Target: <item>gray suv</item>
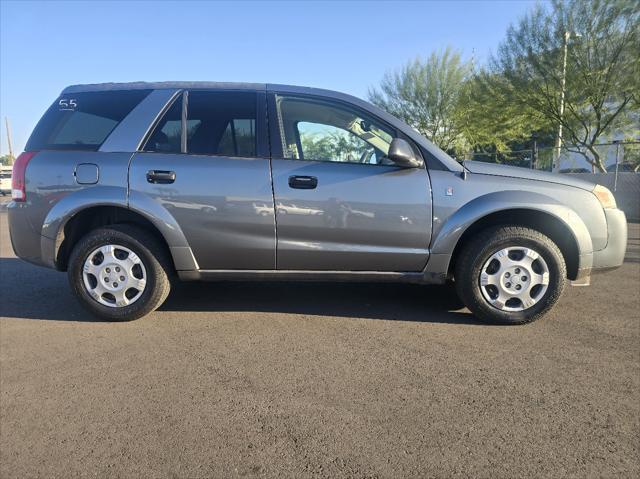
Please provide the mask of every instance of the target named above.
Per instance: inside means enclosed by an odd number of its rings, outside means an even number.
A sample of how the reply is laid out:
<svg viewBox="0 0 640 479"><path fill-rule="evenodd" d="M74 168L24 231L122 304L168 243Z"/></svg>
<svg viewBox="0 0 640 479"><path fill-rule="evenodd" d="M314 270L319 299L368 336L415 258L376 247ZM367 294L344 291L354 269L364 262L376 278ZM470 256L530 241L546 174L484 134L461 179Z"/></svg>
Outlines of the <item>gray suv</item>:
<svg viewBox="0 0 640 479"><path fill-rule="evenodd" d="M68 86L45 113L14 166L11 202L8 207L12 245L19 258L67 273L72 290L90 312L112 321L140 318L160 306L169 293L171 280L281 280L386 281L438 284L453 280L460 298L480 320L510 324L525 323L541 317L558 300L568 279L587 285L592 271L622 265L627 239L626 220L608 189L571 177L478 162L456 162L401 121L362 100L336 92L294 86L253 84L168 82Z"/></svg>

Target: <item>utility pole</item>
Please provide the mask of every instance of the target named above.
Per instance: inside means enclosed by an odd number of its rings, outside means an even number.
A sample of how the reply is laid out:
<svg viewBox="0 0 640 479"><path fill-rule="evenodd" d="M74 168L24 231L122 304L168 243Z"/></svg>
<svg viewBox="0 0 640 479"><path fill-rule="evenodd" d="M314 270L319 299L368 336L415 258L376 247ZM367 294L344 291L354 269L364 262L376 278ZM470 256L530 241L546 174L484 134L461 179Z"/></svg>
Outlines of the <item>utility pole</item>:
<svg viewBox="0 0 640 479"><path fill-rule="evenodd" d="M561 82L561 93L559 109L559 123L558 134L556 138L554 152L554 161L552 167L552 171L557 171L559 168L559 162L561 150L563 134L563 126L562 122L564 113L565 96L566 88L566 72L568 48L569 41L572 35L576 37L581 37L580 34L573 33L567 29L564 33L563 44L563 60Z"/></svg>
<svg viewBox="0 0 640 479"><path fill-rule="evenodd" d="M616 192L617 190L618 177L619 169L619 163L620 165L619 158L620 146L621 140L614 140L613 142L616 146L616 158L615 169L614 186L613 191Z"/></svg>
<svg viewBox="0 0 640 479"><path fill-rule="evenodd" d="M537 168L538 158L538 147L537 143L538 137L537 131L532 134L532 143L533 141L531 156L530 167L531 169L535 169Z"/></svg>
<svg viewBox="0 0 640 479"><path fill-rule="evenodd" d="M568 47L568 42L571 35L569 31L564 31L563 52L563 61L561 81L561 93L559 109L559 119L560 117L558 132L555 143L553 168L553 172L559 170L559 161L561 150L563 130L563 126L562 122L564 111L566 80L566 71Z"/></svg>
<svg viewBox="0 0 640 479"><path fill-rule="evenodd" d="M7 137L8 146L10 162L12 166L14 159L12 148L10 130L8 118L5 115L5 121Z"/></svg>

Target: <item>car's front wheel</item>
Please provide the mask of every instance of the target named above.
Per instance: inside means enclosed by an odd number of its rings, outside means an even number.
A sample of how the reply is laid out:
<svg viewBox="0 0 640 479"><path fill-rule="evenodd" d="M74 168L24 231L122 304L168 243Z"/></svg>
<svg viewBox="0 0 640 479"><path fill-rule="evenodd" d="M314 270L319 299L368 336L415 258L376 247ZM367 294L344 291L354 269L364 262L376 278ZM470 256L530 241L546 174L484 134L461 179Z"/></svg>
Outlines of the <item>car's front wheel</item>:
<svg viewBox="0 0 640 479"><path fill-rule="evenodd" d="M167 253L155 237L144 230L130 225L113 225L91 231L77 242L71 253L68 266L68 276L71 287L83 306L93 314L103 319L115 321L125 321L137 319L151 312L161 305L169 294L170 286L169 276L171 269Z"/></svg>
<svg viewBox="0 0 640 479"><path fill-rule="evenodd" d="M457 259L454 273L457 292L459 296L476 317L487 322L506 324L521 324L533 321L543 316L558 300L565 286L566 280L566 266L561 252L555 243L545 235L533 229L515 226L502 226L484 230L466 244Z"/></svg>

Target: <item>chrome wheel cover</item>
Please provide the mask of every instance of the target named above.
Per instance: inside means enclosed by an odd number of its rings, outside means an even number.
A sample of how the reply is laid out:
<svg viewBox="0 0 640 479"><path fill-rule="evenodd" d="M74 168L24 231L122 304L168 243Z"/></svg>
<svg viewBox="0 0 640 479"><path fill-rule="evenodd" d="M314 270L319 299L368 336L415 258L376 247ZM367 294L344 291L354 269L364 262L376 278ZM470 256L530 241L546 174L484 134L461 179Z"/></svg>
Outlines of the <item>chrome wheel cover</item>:
<svg viewBox="0 0 640 479"><path fill-rule="evenodd" d="M525 247L514 246L501 249L490 256L481 269L479 281L481 291L484 298L490 305L502 311L511 312L523 311L532 307L543 298L548 288L549 280L549 267L541 255L533 249Z"/></svg>
<svg viewBox="0 0 640 479"><path fill-rule="evenodd" d="M122 307L130 305L139 299L143 293L146 286L147 273L142 260L130 249L120 245L113 245L109 244L96 249L88 255L84 263L82 275L84 285L87 291L98 303L110 307Z"/></svg>

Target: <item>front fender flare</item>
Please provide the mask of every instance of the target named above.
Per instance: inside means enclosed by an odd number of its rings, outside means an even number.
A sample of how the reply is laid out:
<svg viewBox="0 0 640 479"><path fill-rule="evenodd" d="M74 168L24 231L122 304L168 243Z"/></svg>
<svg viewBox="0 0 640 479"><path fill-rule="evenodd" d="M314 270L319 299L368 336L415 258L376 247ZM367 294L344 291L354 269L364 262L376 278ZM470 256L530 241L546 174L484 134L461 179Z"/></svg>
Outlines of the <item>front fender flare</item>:
<svg viewBox="0 0 640 479"><path fill-rule="evenodd" d="M460 239L467 229L479 220L491 214L511 210L528 210L545 213L552 216L564 224L571 233L578 248L579 260L579 269L586 269L591 268L593 247L591 237L586 226L578 214L571 209L551 197L539 193L524 191L503 191L491 193L475 198L462 206L452 215L445 222L432 239L431 248L431 255L425 269L425 273L431 277L438 276L442 278L447 274L453 252Z"/></svg>

